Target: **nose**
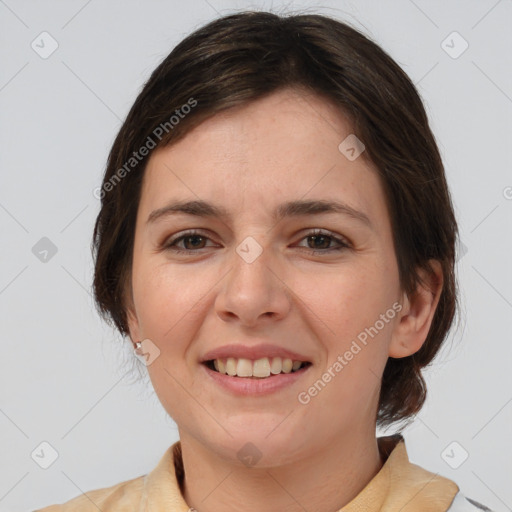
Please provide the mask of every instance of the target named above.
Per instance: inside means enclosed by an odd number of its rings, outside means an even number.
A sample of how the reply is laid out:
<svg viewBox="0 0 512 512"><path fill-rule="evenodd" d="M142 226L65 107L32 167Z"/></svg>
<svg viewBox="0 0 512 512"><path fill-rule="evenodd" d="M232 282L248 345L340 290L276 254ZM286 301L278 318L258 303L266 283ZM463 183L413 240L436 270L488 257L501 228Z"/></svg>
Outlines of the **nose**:
<svg viewBox="0 0 512 512"><path fill-rule="evenodd" d="M247 261L234 250L230 263L231 269L226 275L215 301L216 314L224 321L229 322L237 322L246 326L253 327L263 322L276 321L285 317L291 308L291 292L287 285L282 265L279 265L270 248L266 248L253 262Z"/></svg>

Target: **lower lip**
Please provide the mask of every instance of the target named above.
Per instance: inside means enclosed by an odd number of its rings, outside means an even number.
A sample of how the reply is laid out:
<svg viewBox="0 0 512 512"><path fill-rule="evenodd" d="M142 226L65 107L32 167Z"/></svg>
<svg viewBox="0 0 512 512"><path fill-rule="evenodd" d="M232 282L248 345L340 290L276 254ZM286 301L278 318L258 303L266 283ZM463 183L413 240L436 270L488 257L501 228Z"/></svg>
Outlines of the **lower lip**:
<svg viewBox="0 0 512 512"><path fill-rule="evenodd" d="M304 376L312 365L310 365L295 372L287 374L282 373L266 378L246 378L226 375L210 369L202 363L201 366L207 374L213 381L234 394L243 396L258 395L267 395L278 391L293 384Z"/></svg>

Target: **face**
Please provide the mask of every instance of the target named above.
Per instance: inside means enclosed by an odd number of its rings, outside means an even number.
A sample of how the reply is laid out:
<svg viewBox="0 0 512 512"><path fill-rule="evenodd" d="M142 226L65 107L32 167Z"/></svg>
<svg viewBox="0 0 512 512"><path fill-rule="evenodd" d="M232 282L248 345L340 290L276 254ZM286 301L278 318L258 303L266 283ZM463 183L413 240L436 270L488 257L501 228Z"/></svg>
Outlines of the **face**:
<svg viewBox="0 0 512 512"><path fill-rule="evenodd" d="M380 381L387 358L392 352L402 299L385 196L375 169L364 157L337 148L351 133L351 126L337 109L321 97L286 89L245 106L215 116L202 123L180 141L153 154L146 169L136 224L132 274L133 305L128 316L132 340L148 340L161 351L148 367L151 381L163 406L178 425L181 439L192 439L225 458L236 460L238 451L251 441L261 453L261 464L275 465L309 455L344 438L346 442L358 435L374 434ZM209 203L183 209L172 205L191 201ZM325 207L329 203L340 203L357 212L346 210ZM285 373L296 360L303 363L297 371ZM231 373L236 369L237 376L216 372L215 365ZM261 377L238 376L254 373Z"/></svg>

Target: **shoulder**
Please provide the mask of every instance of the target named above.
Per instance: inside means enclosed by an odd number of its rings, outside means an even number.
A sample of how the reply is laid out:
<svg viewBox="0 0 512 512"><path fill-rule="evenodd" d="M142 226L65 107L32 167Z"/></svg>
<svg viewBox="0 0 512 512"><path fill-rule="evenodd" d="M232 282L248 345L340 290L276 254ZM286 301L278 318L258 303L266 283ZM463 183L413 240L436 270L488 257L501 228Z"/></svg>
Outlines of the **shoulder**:
<svg viewBox="0 0 512 512"><path fill-rule="evenodd" d="M115 510L117 512L132 512L137 509L133 505L138 505L140 501L144 485L145 475L125 481L110 487L88 491L72 499L66 503L48 506L44 508L33 511L36 512L98 512L99 509L103 512L110 512Z"/></svg>
<svg viewBox="0 0 512 512"><path fill-rule="evenodd" d="M485 506L465 496L459 491L456 495L452 503L447 512L481 512L483 511L492 512L492 510Z"/></svg>

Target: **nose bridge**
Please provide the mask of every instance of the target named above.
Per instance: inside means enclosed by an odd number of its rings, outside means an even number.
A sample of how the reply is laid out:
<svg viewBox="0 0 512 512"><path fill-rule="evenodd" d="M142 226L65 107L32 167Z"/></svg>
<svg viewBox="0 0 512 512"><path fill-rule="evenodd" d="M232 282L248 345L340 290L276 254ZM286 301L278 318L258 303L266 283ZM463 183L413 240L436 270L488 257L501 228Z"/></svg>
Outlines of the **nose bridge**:
<svg viewBox="0 0 512 512"><path fill-rule="evenodd" d="M277 255L273 253L272 248L262 244L254 237L250 236L245 238L234 250L230 261L231 268L217 297L216 306L219 315L237 316L242 322L253 323L261 316L274 316L281 317L289 308L289 299L283 280L278 278L280 266Z"/></svg>
<svg viewBox="0 0 512 512"><path fill-rule="evenodd" d="M275 279L269 269L272 265L276 267L276 258L272 254L272 249L267 245L260 244L262 236L258 237L260 242L254 237L248 236L236 247L231 259L232 271L228 280L230 285L236 293L249 296L251 294L268 294L275 285L272 279Z"/></svg>

